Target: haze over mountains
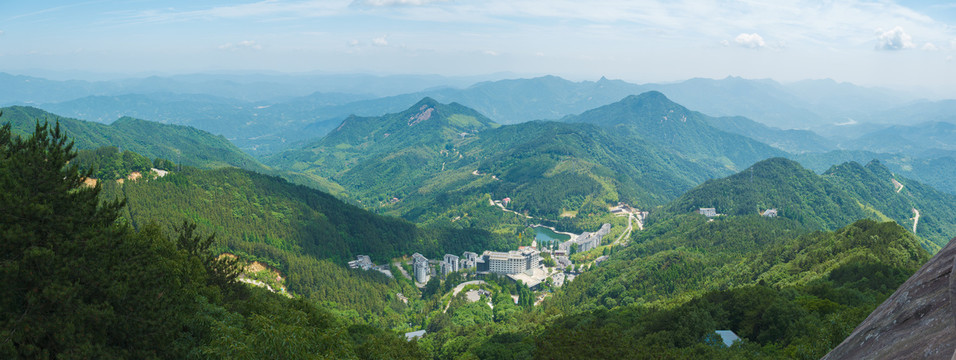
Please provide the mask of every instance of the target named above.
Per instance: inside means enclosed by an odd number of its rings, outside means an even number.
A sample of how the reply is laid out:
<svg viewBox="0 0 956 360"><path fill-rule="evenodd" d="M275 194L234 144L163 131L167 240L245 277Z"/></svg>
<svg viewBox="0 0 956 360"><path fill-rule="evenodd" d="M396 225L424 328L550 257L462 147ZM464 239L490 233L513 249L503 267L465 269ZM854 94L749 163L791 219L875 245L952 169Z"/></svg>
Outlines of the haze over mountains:
<svg viewBox="0 0 956 360"><path fill-rule="evenodd" d="M598 348L561 346L583 333L624 334L652 353L676 357L730 358L746 354L770 357L820 357L840 343L864 317L956 234L956 126L946 114L949 102L921 102L894 92L820 80L783 84L768 80L696 79L670 84L633 84L616 80L574 82L555 77L487 81L465 86L426 87L449 79L426 77L347 77L383 86L386 97L332 84L303 96L307 83L259 75L225 82L215 76L162 78L120 82L53 82L14 76L20 103L54 85L65 90L44 95L50 103L3 107L1 122L10 122L12 137L29 137L38 119L56 119L82 152L71 165L111 169L95 188L103 199L126 199L115 224L143 234L175 234L192 222L196 232L218 234L208 253L234 257L262 271L244 270L245 278L299 298L293 302L349 330L349 352L399 351L438 358L519 354L528 357L628 357L638 350L607 336ZM531 245L534 239L555 274L578 276L561 286L551 276L533 289L505 277L434 270L433 280L416 283L408 257L415 253L431 258L468 251L508 250ZM299 310L263 291L247 305L236 305L244 299L199 295L213 310L222 322ZM594 231L606 223L613 229L596 248L555 256L535 239L537 224L576 234ZM194 337L195 344L225 354L219 339L239 330L219 326ZM491 308L451 289L467 280L489 294ZM712 346L714 329L731 328L745 343L728 348ZM397 342L388 334L422 329L429 335L412 343ZM344 268L358 254L379 265L368 271ZM317 327L279 316L288 331ZM241 324L242 334L255 334L275 324ZM554 267L560 256L573 265L563 270ZM124 173L153 172L138 181ZM19 189L18 177L0 177ZM383 344L368 343L371 338L391 339ZM247 310L272 302L269 310ZM153 87L157 92L128 92ZM707 207L720 215L704 215Z"/></svg>
<svg viewBox="0 0 956 360"><path fill-rule="evenodd" d="M221 134L240 143L241 148L270 152L283 148L282 144L324 135L348 115L375 116L402 110L426 96L442 102L457 102L475 109L499 123L508 124L540 119L556 119L618 101L624 97L652 90L660 91L677 103L712 116L744 116L768 126L784 129L813 129L850 138L868 127L836 124L868 124L872 129L884 126L879 124L912 125L930 121L952 121L952 103L925 101L904 93L821 80L783 84L768 80L750 80L731 77L719 80L695 79L669 84L635 84L614 80L572 82L553 76L525 79L488 81L465 86L458 80L445 79L444 86L428 91L429 84L436 84L440 79L424 76L392 77L345 76L325 78L304 77L291 85L289 77L274 75L221 77L199 75L106 82L56 81L3 75L11 84L0 99L0 104L31 104L67 116L107 123L125 115L164 122L196 125L201 129ZM384 96L359 89L396 89ZM271 93L275 96L253 95L244 93ZM387 85L402 82L408 85L397 87Z"/></svg>

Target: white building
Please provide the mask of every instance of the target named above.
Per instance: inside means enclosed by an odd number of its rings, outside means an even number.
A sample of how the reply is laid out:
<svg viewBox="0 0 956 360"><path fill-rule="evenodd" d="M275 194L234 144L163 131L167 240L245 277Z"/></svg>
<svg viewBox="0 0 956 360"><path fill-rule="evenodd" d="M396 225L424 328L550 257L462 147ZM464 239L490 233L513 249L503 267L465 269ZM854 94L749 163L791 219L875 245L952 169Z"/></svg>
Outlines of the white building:
<svg viewBox="0 0 956 360"><path fill-rule="evenodd" d="M430 266L427 260L423 261L414 262L413 268L416 281L420 283L427 283L430 279Z"/></svg>
<svg viewBox="0 0 956 360"><path fill-rule="evenodd" d="M501 252L485 251L482 256L483 262L479 262L478 271L482 271L499 274L507 274L528 273L540 267L540 259L539 252L531 247L519 249L518 251Z"/></svg>
<svg viewBox="0 0 956 360"><path fill-rule="evenodd" d="M449 254L445 254L443 260L443 262L448 263L451 268L451 272L459 271L460 269L459 261L459 257L455 255Z"/></svg>
<svg viewBox="0 0 956 360"><path fill-rule="evenodd" d="M477 253L465 251L460 261L460 265L459 269L468 269L476 267L480 259Z"/></svg>
<svg viewBox="0 0 956 360"><path fill-rule="evenodd" d="M444 277L453 272L454 272L452 264L451 264L447 262L443 261L439 263L440 267L440 273L442 277Z"/></svg>
<svg viewBox="0 0 956 360"><path fill-rule="evenodd" d="M563 243L559 244L559 248L558 252L564 255L569 254L572 245L577 243L577 252L585 252L600 246L604 236L610 232L611 224L605 223L598 231L593 233L585 232Z"/></svg>
<svg viewBox="0 0 956 360"><path fill-rule="evenodd" d="M429 263L427 258L417 252L412 255L413 261L413 268L415 280L420 283L426 283L429 281L431 273Z"/></svg>
<svg viewBox="0 0 956 360"><path fill-rule="evenodd" d="M348 266L353 269L360 268L364 270L370 270L374 265L371 260L369 256L365 255L357 255L357 260L349 261Z"/></svg>
<svg viewBox="0 0 956 360"><path fill-rule="evenodd" d="M719 214L717 213L715 208L699 208L698 213L705 216L710 218L718 216Z"/></svg>

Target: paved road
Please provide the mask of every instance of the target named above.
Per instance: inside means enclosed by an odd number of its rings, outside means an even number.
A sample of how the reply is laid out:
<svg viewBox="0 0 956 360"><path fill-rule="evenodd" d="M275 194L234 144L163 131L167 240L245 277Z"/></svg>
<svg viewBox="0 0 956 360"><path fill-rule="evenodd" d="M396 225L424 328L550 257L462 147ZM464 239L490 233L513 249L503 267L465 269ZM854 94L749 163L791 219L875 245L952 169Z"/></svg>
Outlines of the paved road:
<svg viewBox="0 0 956 360"><path fill-rule="evenodd" d="M474 281L469 281L462 283L458 285L453 289L453 293L452 297L456 296L462 291L465 286L472 285L483 284L486 282L482 280L472 280Z"/></svg>
<svg viewBox="0 0 956 360"><path fill-rule="evenodd" d="M616 244L620 242L628 236L632 232L633 228L632 224L632 220L634 220L634 215L629 213L628 216L628 223L627 227L622 233L614 242ZM640 222L638 221L639 226L640 226Z"/></svg>
<svg viewBox="0 0 956 360"><path fill-rule="evenodd" d="M482 280L471 280L473 281L468 281L460 284L456 286L453 290L452 298L458 295L466 286L470 285L485 284L486 282ZM446 313L451 303L450 298L444 309L442 313Z"/></svg>
<svg viewBox="0 0 956 360"><path fill-rule="evenodd" d="M920 217L920 214L918 210L914 208L912 208L912 210L914 214L915 215L913 219L914 221L913 229L913 233L916 234L917 229L917 225Z"/></svg>

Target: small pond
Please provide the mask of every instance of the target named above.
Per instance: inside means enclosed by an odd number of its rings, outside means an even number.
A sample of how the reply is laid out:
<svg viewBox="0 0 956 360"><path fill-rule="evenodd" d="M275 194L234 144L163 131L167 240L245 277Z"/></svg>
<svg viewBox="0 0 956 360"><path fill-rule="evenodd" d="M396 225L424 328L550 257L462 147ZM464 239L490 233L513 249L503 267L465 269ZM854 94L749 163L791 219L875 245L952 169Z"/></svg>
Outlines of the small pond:
<svg viewBox="0 0 956 360"><path fill-rule="evenodd" d="M549 228L541 226L534 227L535 235L535 240L540 244L545 244L549 243L553 241L563 242L569 240L570 236L566 234L560 234L555 232Z"/></svg>

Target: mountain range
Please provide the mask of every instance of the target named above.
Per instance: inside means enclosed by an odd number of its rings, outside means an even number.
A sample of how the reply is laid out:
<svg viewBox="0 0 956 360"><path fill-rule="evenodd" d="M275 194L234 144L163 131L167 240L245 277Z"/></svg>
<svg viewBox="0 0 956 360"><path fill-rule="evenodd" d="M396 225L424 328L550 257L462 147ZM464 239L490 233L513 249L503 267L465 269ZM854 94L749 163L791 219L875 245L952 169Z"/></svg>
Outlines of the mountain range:
<svg viewBox="0 0 956 360"><path fill-rule="evenodd" d="M62 130L71 138L77 149L94 149L105 146L112 146L131 151L150 158L161 158L186 165L207 168L215 168L227 166L238 167L258 171L268 170L260 162L240 150L225 138L189 126L169 125L127 117L121 118L109 125L61 117L36 108L15 106L0 109L0 123L11 123L13 134L22 135L32 134L37 121L57 122Z"/></svg>
<svg viewBox="0 0 956 360"><path fill-rule="evenodd" d="M653 90L662 92L679 103L712 116L744 116L766 125L784 129L817 129L829 135L843 136L845 131L832 125L849 122L903 124L900 116L884 117L898 109L903 114L914 112L906 107L935 106L940 108L921 121L945 121L946 102L920 102L907 94L822 80L783 84L768 80L750 80L732 77L718 80L696 79L670 84L636 84L603 78L597 81L574 82L552 76L524 79L487 81L460 88L440 87L404 92L369 94L367 89L386 89L385 83L399 83L401 77L368 78L343 76L329 81L320 76L295 79L269 76L185 76L122 81L106 84L77 81L68 83L4 75L11 89L25 88L18 92L12 90L4 102L30 104L64 115L95 121L110 122L121 116L134 116L156 121L192 125L233 139L243 149L270 153L286 148L289 144L324 135L348 115L377 116L402 110L424 97L430 97L442 102L457 102L473 108L499 123L509 124L540 119L556 119L617 101L627 96ZM239 88L281 94L299 91L299 96L251 96L222 90ZM49 98L31 96L49 88L76 94ZM424 84L441 79L405 78L409 83ZM301 92L306 83L319 92ZM461 84L446 79L445 84ZM138 81L151 85L135 85Z"/></svg>
<svg viewBox="0 0 956 360"><path fill-rule="evenodd" d="M879 125L877 131L835 139L804 130L768 127L803 119L807 128L819 128L848 117L863 119L865 106L891 113L910 100L890 92L819 80L789 84L736 78L639 85L605 79L585 83L547 78L483 82L463 89L441 88L381 96L329 91L297 98L244 91L246 98L175 93L105 94L59 103L112 124L61 118L34 107L3 107L0 132L0 180L9 190L0 199L10 213L30 212L37 217L0 217L19 245L32 241L18 230L60 231L34 219L62 215L47 206L10 205L56 193L93 211L65 211L69 217L97 213L102 223L81 224L105 251L95 257L110 288L84 279L83 301L102 292L111 305L131 293L142 304L174 314L163 302L185 310L167 320L189 337L182 349L240 357L272 353L272 339L307 338L312 328L349 358L407 357L458 358L756 357L819 358L845 340L859 323L956 234L956 196L945 192L956 166L947 119L918 124ZM614 229L596 249L572 253L561 285L551 276L533 290L507 277L462 271L415 283L413 252L433 259L466 251L505 250L531 245L538 224L576 233L595 230L606 222ZM144 161L167 165L169 172L120 182L113 175L88 188L75 167L33 161L48 158L23 145L40 119L56 119L81 153L71 164L122 172ZM125 268L131 279L150 279L149 275L122 263L138 252L153 265L179 280L145 291L113 272ZM249 294L220 277L227 257L248 265L236 275L248 282L288 288L294 301L263 290ZM72 242L44 253L70 265L93 261L68 257L85 249ZM23 181L34 169L69 184L41 193L26 191L51 181ZM45 245L7 251L30 261L41 261ZM714 330L732 329L743 341L725 349ZM344 267L359 254L380 266L363 270ZM391 332L425 329L425 337L407 343ZM44 286L30 301L56 300L56 288ZM628 205L649 213L616 216L610 209ZM185 81L159 78L149 82L158 89ZM122 116L128 111L164 119L157 122ZM33 276L26 265L0 273ZM19 345L1 345L0 353L30 350ZM211 125L236 137L195 129ZM135 313L126 305L101 313ZM220 80L209 78L196 87L213 88ZM544 252L540 261L554 264L559 260ZM0 305L17 308L15 296ZM306 352L294 341L288 351Z"/></svg>

